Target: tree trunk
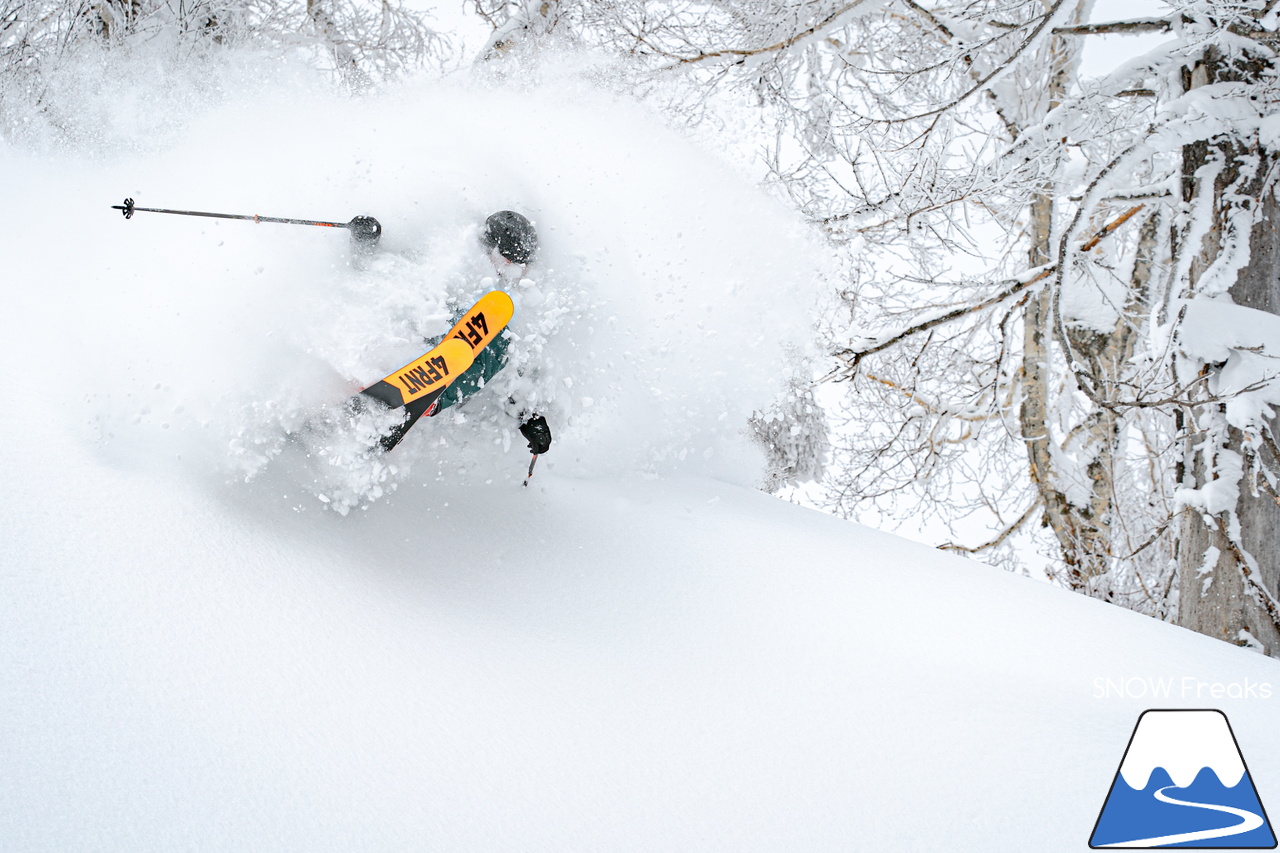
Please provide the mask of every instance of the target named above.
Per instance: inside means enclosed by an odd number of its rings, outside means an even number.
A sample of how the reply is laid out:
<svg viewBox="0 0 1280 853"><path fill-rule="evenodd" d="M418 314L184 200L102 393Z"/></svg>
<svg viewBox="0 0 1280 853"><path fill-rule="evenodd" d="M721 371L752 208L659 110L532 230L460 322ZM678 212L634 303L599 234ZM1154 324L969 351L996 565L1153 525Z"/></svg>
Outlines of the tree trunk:
<svg viewBox="0 0 1280 853"><path fill-rule="evenodd" d="M1179 625L1234 643L1256 647L1280 658L1280 615L1275 604L1280 593L1280 505L1263 480L1263 469L1280 472L1280 458L1251 435L1227 424L1221 405L1197 412L1185 446L1183 486L1199 489L1215 477L1231 475L1218 470L1220 461L1243 460L1244 472L1235 509L1211 514L1187 510L1182 521L1179 548ZM1237 142L1199 143L1183 149L1184 200L1193 204L1201 194L1212 193L1213 225L1191 269L1191 292L1195 294L1202 275L1223 250L1229 206L1244 202L1260 213L1249 236L1249 260L1228 292L1236 304L1280 315L1280 210L1266 176L1277 163L1276 154L1256 147L1251 150ZM1188 87L1249 75L1249 69L1230 71L1212 54L1187 77ZM1212 185L1197 183L1196 171L1219 160L1222 165ZM1277 424L1273 417L1266 430L1275 436Z"/></svg>
<svg viewBox="0 0 1280 853"><path fill-rule="evenodd" d="M1111 462L1116 430L1114 414L1104 412L1087 426L1084 442L1099 442L1087 471L1080 473L1091 483L1087 506L1075 506L1066 494L1064 482L1070 475L1060 470L1059 461L1068 458L1065 453L1054 454L1054 437L1051 431L1053 390L1049 386L1053 338L1052 295L1047 290L1034 294L1028 301L1023 320L1022 393L1019 409L1019 422L1027 452L1029 477L1038 491L1046 525L1053 531L1059 543L1069 588L1092 592L1094 579L1106 573L1110 562L1109 521L1111 510ZM1059 188L1050 183L1033 199L1030 212L1029 264L1034 268L1050 262L1055 193ZM1049 53L1052 69L1045 112L1057 107L1066 92L1073 60L1067 43L1057 36L1051 42ZM1084 4L1077 6L1076 19L1080 17Z"/></svg>

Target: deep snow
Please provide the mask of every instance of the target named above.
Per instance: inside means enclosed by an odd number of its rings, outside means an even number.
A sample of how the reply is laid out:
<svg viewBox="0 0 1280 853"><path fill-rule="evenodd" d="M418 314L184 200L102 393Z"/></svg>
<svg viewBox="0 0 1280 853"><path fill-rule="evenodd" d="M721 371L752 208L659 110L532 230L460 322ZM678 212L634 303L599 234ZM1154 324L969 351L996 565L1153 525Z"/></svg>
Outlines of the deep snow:
<svg viewBox="0 0 1280 853"><path fill-rule="evenodd" d="M1102 604L710 479L572 478L544 471L532 487L407 485L366 513L295 512L270 489L206 484L104 466L83 452L25 453L6 440L1 458L15 482L48 484L5 504L0 665L5 692L1 836L6 850L938 850L1083 850L1138 713L1147 707L1220 707L1228 713L1265 804L1280 801L1280 746L1272 735L1280 670L1271 660ZM1167 698L1143 696L1149 678L1171 679ZM15 416L4 414L5 436L15 435Z"/></svg>
<svg viewBox="0 0 1280 853"><path fill-rule="evenodd" d="M1280 810L1280 744L1274 736L1280 669L1273 660L751 491L760 463L742 434L745 417L780 391L777 369L798 346L823 271L792 220L733 173L635 107L564 81L521 93L419 83L359 104L284 87L222 103L162 145L94 160L79 152L0 150L10 201L1 233L6 309L0 347L13 395L0 414L0 667L0 848L7 850L1083 850L1139 713L1147 707L1219 707L1228 714L1264 804ZM498 408L479 398L457 419L417 426L384 495L367 494L346 517L325 509L308 477L270 453L285 424L412 356L414 326L446 322L448 302L482 286L484 264L473 256L476 219L495 206L526 206L548 235L545 260L520 289L525 339L542 346L526 386L555 416L558 440L527 490L519 486L527 457ZM358 270L331 232L151 217L126 223L106 208L127 194L144 204L302 216L378 215L392 255Z"/></svg>

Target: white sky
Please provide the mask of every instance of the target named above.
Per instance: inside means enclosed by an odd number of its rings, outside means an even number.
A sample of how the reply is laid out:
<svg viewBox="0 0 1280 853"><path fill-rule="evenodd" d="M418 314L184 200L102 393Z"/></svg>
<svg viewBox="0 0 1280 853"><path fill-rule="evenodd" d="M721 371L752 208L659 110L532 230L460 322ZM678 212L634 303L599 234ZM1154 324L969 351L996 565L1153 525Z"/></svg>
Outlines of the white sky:
<svg viewBox="0 0 1280 853"><path fill-rule="evenodd" d="M1086 36L1082 62L1082 76L1093 77L1106 73L1121 63L1146 52L1170 37L1168 33L1143 33L1130 35ZM1098 0L1089 21L1094 23L1162 16L1168 14L1169 6L1160 0Z"/></svg>

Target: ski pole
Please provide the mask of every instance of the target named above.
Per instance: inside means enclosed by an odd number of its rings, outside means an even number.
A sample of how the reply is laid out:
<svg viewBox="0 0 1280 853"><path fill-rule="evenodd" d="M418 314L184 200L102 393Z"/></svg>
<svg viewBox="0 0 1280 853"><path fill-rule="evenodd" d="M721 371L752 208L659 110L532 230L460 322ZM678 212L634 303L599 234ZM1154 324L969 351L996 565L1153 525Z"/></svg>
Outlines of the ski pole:
<svg viewBox="0 0 1280 853"><path fill-rule="evenodd" d="M152 212L177 215L191 216L274 223L339 228L347 229L358 242L367 243L375 242L381 235L381 224L372 216L357 216L345 223L337 222L263 216L257 214L251 215L228 214L198 211L176 210L138 207L132 198L125 198L123 205L112 205L112 209L121 210L126 219L131 219L136 212Z"/></svg>
<svg viewBox="0 0 1280 853"><path fill-rule="evenodd" d="M534 467L538 458L538 454L533 454L528 471L527 475L523 483L523 487L527 487L529 481L533 475Z"/></svg>

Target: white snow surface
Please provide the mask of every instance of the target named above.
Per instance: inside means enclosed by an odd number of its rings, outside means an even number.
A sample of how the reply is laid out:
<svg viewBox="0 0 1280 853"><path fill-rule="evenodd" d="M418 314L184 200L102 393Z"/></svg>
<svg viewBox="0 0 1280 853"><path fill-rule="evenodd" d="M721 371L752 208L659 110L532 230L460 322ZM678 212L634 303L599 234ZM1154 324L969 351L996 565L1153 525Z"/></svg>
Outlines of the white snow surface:
<svg viewBox="0 0 1280 853"><path fill-rule="evenodd" d="M1265 803L1280 802L1280 743L1273 737L1280 666L1263 656L774 499L747 487L760 470L741 433L747 412L777 394L778 360L801 342L818 265L792 221L743 181L637 108L570 83L519 93L416 84L362 103L285 91L218 106L175 143L93 159L74 150L0 150L7 188L2 356L12 393L0 421L0 841L3 851L880 850L1083 850L1138 713L1150 706L1212 703L1229 714ZM507 390L533 396L554 418L557 442L526 489L519 486L527 457L499 406L482 400L415 428L384 472L350 467L348 515L326 510L308 466L279 448L282 429L415 354L413 334L448 323L449 302L480 289L473 241L479 217L506 205L530 211L545 234L545 258L519 290L526 376ZM105 207L128 193L144 205L341 218L367 212L381 218L390 255L354 270L340 235L311 229L147 216L127 222ZM1152 678L1175 686L1153 698Z"/></svg>

